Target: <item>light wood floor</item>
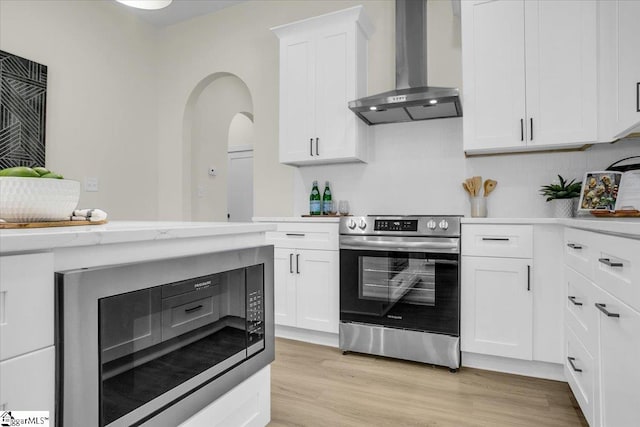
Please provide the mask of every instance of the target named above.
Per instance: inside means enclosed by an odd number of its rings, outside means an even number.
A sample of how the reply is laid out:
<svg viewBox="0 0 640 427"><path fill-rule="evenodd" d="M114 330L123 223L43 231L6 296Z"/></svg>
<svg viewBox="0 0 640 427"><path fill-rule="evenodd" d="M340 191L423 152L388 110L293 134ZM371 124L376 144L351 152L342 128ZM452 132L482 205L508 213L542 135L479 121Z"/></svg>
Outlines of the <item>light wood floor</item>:
<svg viewBox="0 0 640 427"><path fill-rule="evenodd" d="M276 360L272 365L271 426L537 426L588 426L566 383L492 372L469 368L464 368L453 374L446 368L353 353L343 355L339 349L277 338L276 343Z"/></svg>

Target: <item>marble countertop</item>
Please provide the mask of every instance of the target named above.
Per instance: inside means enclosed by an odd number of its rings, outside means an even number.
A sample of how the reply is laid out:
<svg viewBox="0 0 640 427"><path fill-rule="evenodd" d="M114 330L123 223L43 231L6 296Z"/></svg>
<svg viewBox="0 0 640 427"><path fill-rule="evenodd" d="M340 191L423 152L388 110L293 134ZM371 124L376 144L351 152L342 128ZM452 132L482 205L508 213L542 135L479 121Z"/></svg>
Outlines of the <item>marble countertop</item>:
<svg viewBox="0 0 640 427"><path fill-rule="evenodd" d="M599 232L624 236L635 238L640 238L640 218L623 218L619 217L611 218L580 217L574 218L474 218L466 217L461 219L462 224L553 224Z"/></svg>
<svg viewBox="0 0 640 427"><path fill-rule="evenodd" d="M275 225L264 223L191 222L126 221L112 221L106 224L99 225L22 229L0 229L0 253L70 247L112 244L117 243L138 242L160 240L236 235L254 233L260 233L275 230Z"/></svg>
<svg viewBox="0 0 640 427"><path fill-rule="evenodd" d="M274 222L298 222L321 223L339 223L341 217L337 216L319 216L315 217L253 217L252 220L257 223Z"/></svg>

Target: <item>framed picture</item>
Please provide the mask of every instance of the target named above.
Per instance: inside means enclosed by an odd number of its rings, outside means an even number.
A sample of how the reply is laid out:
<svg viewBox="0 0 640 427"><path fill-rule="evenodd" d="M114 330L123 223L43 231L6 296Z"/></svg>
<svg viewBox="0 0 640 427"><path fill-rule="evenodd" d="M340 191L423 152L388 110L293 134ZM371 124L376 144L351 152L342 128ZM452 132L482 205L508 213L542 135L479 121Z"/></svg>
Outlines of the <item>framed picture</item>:
<svg viewBox="0 0 640 427"><path fill-rule="evenodd" d="M618 192L621 179L623 174L621 172L609 171L597 171L595 172L587 172L583 181L579 205L579 210L604 210L615 211L618 198Z"/></svg>

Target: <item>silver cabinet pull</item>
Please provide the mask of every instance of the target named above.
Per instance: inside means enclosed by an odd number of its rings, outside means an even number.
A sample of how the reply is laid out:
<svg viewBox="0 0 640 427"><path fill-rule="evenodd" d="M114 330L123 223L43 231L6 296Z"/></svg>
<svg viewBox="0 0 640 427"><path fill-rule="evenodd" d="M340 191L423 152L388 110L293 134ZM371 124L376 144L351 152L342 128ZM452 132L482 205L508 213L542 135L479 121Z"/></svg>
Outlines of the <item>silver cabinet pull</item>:
<svg viewBox="0 0 640 427"><path fill-rule="evenodd" d="M640 82L637 82L636 85L636 108L637 108L636 112L640 112Z"/></svg>
<svg viewBox="0 0 640 427"><path fill-rule="evenodd" d="M571 366L572 369L576 372L582 372L582 369L577 368L575 364L574 365L575 358L573 357L567 357L568 361Z"/></svg>
<svg viewBox="0 0 640 427"><path fill-rule="evenodd" d="M603 313L609 317L619 318L621 316L617 313L613 313L609 312L606 308L606 304L599 303L595 303L596 308L597 308Z"/></svg>
<svg viewBox="0 0 640 427"><path fill-rule="evenodd" d="M524 119L521 118L520 120L521 134L521 141L524 141Z"/></svg>
<svg viewBox="0 0 640 427"><path fill-rule="evenodd" d="M529 265L527 265L527 291L530 291L531 289L531 266Z"/></svg>
<svg viewBox="0 0 640 427"><path fill-rule="evenodd" d="M293 237L304 237L305 235L305 233L286 233L286 236Z"/></svg>
<svg viewBox="0 0 640 427"><path fill-rule="evenodd" d="M623 263L619 262L614 262L612 261L608 258L599 258L598 261L603 264L604 264L610 267L623 267Z"/></svg>
<svg viewBox="0 0 640 427"><path fill-rule="evenodd" d="M575 299L577 298L574 296L568 296L568 298L574 305L578 306L582 306L584 304L580 302L577 302Z"/></svg>
<svg viewBox="0 0 640 427"><path fill-rule="evenodd" d="M313 156L313 138L310 138L310 155Z"/></svg>
<svg viewBox="0 0 640 427"><path fill-rule="evenodd" d="M583 247L581 245L572 243L568 243L567 246L572 249L579 250L581 250Z"/></svg>
<svg viewBox="0 0 640 427"><path fill-rule="evenodd" d="M290 253L290 273L293 274L293 255L294 254Z"/></svg>
<svg viewBox="0 0 640 427"><path fill-rule="evenodd" d="M296 274L300 274L299 267L299 259L300 255L298 254L296 254Z"/></svg>
<svg viewBox="0 0 640 427"><path fill-rule="evenodd" d="M186 312L184 313L190 313L199 310L203 308L203 305L201 304L194 307L187 309L183 310Z"/></svg>
<svg viewBox="0 0 640 427"><path fill-rule="evenodd" d="M532 142L533 138L533 118L530 118L530 130L531 130L530 135L530 139Z"/></svg>
<svg viewBox="0 0 640 427"><path fill-rule="evenodd" d="M485 241L508 241L511 239L507 238L499 238L483 237L482 240Z"/></svg>
<svg viewBox="0 0 640 427"><path fill-rule="evenodd" d="M320 138L316 137L316 156L319 156L319 139Z"/></svg>

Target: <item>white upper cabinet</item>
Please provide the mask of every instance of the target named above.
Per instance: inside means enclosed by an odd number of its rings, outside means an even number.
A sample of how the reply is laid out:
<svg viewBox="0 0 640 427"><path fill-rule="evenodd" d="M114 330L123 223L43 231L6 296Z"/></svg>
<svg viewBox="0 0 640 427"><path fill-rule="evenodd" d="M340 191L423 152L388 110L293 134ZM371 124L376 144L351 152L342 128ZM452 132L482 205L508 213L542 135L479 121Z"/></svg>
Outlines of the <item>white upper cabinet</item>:
<svg viewBox="0 0 640 427"><path fill-rule="evenodd" d="M602 141L610 141L625 136L632 130L640 131L640 1L623 0L619 1L599 1L599 37L600 59L599 64L601 109L599 119L599 136Z"/></svg>
<svg viewBox="0 0 640 427"><path fill-rule="evenodd" d="M366 161L365 133L367 126L348 109L348 102L366 95L366 84L367 40L373 29L363 12L362 5L351 8L281 26L272 29L280 39L280 150L279 157L281 163L296 165L361 161Z"/></svg>
<svg viewBox="0 0 640 427"><path fill-rule="evenodd" d="M597 3L592 1L535 1L497 0L462 2L462 31L464 107L464 146L466 154L474 154L571 148L597 141Z"/></svg>

